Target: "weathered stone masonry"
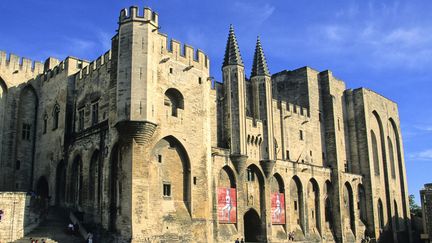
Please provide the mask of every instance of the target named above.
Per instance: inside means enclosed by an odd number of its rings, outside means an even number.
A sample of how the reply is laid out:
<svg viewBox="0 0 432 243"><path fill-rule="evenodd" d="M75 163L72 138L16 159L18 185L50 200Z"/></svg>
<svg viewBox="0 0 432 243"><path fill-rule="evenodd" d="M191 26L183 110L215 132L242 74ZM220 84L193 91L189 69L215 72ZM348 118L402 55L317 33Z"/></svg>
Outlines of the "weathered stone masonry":
<svg viewBox="0 0 432 243"><path fill-rule="evenodd" d="M86 222L96 224L115 234L120 241L131 242L229 242L245 236L246 241L287 242L289 232L294 232L295 239L316 242L359 242L366 234L386 242L409 242L411 238L404 157L397 104L368 89L349 89L328 70L320 72L307 67L270 74L262 45L258 38L251 75L247 77L233 27L230 28L222 69L223 83L211 81L209 58L201 51L174 40L159 32L159 15L148 8L132 7L121 11L117 31L112 40L111 50L92 62L71 57L61 61L50 58L43 64L0 52L0 189L11 191L35 190L42 195L52 195L51 203L82 212ZM235 221L223 222L218 205L218 189L235 191ZM283 220L277 222L272 218L274 209L272 195L282 195Z"/></svg>

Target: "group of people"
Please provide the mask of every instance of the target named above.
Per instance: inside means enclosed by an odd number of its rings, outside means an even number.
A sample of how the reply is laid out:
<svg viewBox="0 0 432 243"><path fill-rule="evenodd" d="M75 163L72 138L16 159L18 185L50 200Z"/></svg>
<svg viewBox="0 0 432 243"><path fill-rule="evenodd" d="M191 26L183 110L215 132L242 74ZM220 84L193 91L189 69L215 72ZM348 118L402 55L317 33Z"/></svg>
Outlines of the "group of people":
<svg viewBox="0 0 432 243"><path fill-rule="evenodd" d="M239 238L237 238L235 242L236 243L245 243L244 239L242 237L240 241L239 242Z"/></svg>
<svg viewBox="0 0 432 243"><path fill-rule="evenodd" d="M71 234L76 234L78 231L78 226L79 228L78 224L73 224L72 222L68 224L68 232ZM94 235L90 232L89 231L86 237L86 243L93 243L94 241L93 236Z"/></svg>
<svg viewBox="0 0 432 243"><path fill-rule="evenodd" d="M80 227L76 224L74 224L71 222L69 223L67 229L68 227L68 233L72 234L76 234L77 231L78 233L78 227Z"/></svg>
<svg viewBox="0 0 432 243"><path fill-rule="evenodd" d="M288 240L294 241L294 231L292 231L288 233Z"/></svg>
<svg viewBox="0 0 432 243"><path fill-rule="evenodd" d="M30 237L30 241L31 243L46 243L45 239L41 239L41 241L39 242L39 240L31 238Z"/></svg>

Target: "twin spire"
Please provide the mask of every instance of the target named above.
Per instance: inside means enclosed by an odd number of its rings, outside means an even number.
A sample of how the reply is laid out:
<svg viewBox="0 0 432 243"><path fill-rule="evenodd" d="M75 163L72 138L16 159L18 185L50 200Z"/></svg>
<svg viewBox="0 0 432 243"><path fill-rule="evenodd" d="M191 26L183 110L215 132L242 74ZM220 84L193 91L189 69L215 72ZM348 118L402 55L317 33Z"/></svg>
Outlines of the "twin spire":
<svg viewBox="0 0 432 243"><path fill-rule="evenodd" d="M253 62L251 77L258 76L270 76L266 60L259 37L257 37L257 40L255 52Z"/></svg>
<svg viewBox="0 0 432 243"><path fill-rule="evenodd" d="M230 27L228 39L226 47L225 55L223 65L223 67L229 65L239 65L244 66L241 56L240 52L235 35L234 30L232 25L230 25Z"/></svg>
<svg viewBox="0 0 432 243"><path fill-rule="evenodd" d="M241 56L239 48L235 35L234 30L232 25L230 25L230 29L224 58L223 67L230 65L237 65L244 66ZM252 68L251 77L258 76L270 76L267 63L261 43L258 36L257 40L255 52L253 60L253 64Z"/></svg>

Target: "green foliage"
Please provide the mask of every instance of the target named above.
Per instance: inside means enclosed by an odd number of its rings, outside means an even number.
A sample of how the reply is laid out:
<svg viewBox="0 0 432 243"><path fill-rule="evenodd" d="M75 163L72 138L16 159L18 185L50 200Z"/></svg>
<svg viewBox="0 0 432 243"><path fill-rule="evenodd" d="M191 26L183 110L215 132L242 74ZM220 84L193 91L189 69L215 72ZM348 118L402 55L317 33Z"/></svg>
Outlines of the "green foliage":
<svg viewBox="0 0 432 243"><path fill-rule="evenodd" d="M422 210L420 206L416 204L415 200L415 196L412 194L410 195L409 196L409 204L410 210L412 214L418 217L422 217Z"/></svg>

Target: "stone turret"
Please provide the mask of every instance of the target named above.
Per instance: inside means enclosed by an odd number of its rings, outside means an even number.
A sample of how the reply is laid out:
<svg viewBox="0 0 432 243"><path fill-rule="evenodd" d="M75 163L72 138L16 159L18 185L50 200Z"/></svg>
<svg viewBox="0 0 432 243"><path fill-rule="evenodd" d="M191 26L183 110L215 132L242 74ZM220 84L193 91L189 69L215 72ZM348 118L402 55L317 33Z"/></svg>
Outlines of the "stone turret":
<svg viewBox="0 0 432 243"><path fill-rule="evenodd" d="M158 19L158 15L148 8L144 8L143 15L139 15L138 8L134 6L129 8L129 14L127 9L122 10L119 19L119 23L118 36L114 40L113 48L118 56L116 77L117 81L117 95L116 93L117 117L116 126L123 138L128 139L132 138L138 143L142 144L146 143L153 134L156 127L154 109L154 88L156 81L156 76L153 72L156 68L153 61L155 54L153 48L157 39Z"/></svg>
<svg viewBox="0 0 432 243"><path fill-rule="evenodd" d="M224 98L225 102L224 115L224 130L225 128L224 138L228 146L231 150L231 157L235 165L238 172L242 171L247 158L246 153L246 89L244 67L240 52L234 32L233 26L231 24L227 43L224 60L222 68L224 84Z"/></svg>
<svg viewBox="0 0 432 243"><path fill-rule="evenodd" d="M274 135L273 130L272 88L271 77L268 68L264 53L259 37L258 36L254 56L251 76L254 110L254 118L262 120L263 124L263 132L262 161L260 161L262 167L267 176L271 174L275 161Z"/></svg>

